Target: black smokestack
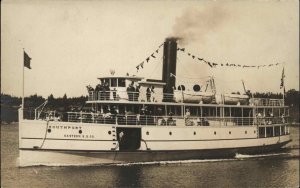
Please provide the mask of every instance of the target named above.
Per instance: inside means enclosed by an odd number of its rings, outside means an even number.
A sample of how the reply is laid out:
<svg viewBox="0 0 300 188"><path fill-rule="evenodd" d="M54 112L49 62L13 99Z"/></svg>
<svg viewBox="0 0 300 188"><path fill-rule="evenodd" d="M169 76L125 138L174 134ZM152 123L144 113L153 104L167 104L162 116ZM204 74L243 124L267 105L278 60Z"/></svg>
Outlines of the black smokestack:
<svg viewBox="0 0 300 188"><path fill-rule="evenodd" d="M177 48L177 38L167 38L164 43L163 63L162 75L162 79L166 84L164 87L163 92L166 93L173 93L173 87L175 87L175 81L176 81L174 76L170 76L171 74L176 75L176 68Z"/></svg>

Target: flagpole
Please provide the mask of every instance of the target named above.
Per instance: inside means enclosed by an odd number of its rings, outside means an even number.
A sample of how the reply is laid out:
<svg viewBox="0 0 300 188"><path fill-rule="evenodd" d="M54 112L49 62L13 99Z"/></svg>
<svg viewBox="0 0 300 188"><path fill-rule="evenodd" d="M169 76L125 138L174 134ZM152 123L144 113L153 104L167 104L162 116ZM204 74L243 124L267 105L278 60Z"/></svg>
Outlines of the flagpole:
<svg viewBox="0 0 300 188"><path fill-rule="evenodd" d="M23 59L22 63L23 71L22 78L23 76L22 85L22 111L24 111L24 53L25 51L23 47Z"/></svg>
<svg viewBox="0 0 300 188"><path fill-rule="evenodd" d="M285 104L285 76L284 67L285 69L284 64L286 63L283 63L283 71L282 75L283 73L282 77L283 81L282 79L283 85L283 99L282 97L283 103L283 107Z"/></svg>

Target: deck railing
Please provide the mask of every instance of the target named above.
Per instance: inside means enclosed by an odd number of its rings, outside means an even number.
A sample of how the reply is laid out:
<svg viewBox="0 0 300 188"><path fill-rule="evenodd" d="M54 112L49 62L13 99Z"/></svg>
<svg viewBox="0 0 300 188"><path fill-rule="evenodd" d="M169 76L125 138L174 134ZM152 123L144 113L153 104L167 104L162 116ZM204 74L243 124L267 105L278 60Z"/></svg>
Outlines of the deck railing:
<svg viewBox="0 0 300 188"><path fill-rule="evenodd" d="M170 101L174 101L174 95L170 93L154 93L148 94L140 92L133 92L121 91L117 91L111 90L113 91L98 91L100 92L93 91L89 91L88 100L91 101L98 101L96 100L105 101L119 101L123 100L127 101L150 102L155 102Z"/></svg>
<svg viewBox="0 0 300 188"><path fill-rule="evenodd" d="M284 100L282 99L277 99L261 98L251 98L249 102L250 102L250 104L257 106L284 106Z"/></svg>
<svg viewBox="0 0 300 188"><path fill-rule="evenodd" d="M148 95L145 93L137 92L117 91L113 90L111 91L98 91L100 92L93 91L89 91L88 100L91 101L98 101L96 100L105 101L117 101L124 100L128 101L145 102L162 102L164 101L169 102L173 102L175 101L174 96L174 94L170 93L157 93L146 96ZM249 101L250 105L259 106L284 106L284 100L282 99L259 98L250 98Z"/></svg>
<svg viewBox="0 0 300 188"><path fill-rule="evenodd" d="M288 123L288 117L267 117L263 118L243 117L196 117L192 116L188 117L175 116L171 117L165 116L136 115L123 115L101 114L92 113L74 112L68 112L68 116L67 120L70 122L77 122L88 123L105 124L128 125L137 125L160 126L243 126L266 125L279 124Z"/></svg>

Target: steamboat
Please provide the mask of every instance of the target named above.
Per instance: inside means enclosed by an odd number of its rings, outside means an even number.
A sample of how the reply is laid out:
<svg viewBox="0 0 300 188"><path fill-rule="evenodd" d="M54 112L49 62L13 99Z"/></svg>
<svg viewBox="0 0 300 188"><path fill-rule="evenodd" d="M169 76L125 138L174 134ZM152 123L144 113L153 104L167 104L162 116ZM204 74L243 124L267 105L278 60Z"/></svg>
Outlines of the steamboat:
<svg viewBox="0 0 300 188"><path fill-rule="evenodd" d="M164 40L163 49L162 80L157 80L128 75L122 76L113 75L98 78L100 83L96 88L88 87L88 99L86 103L90 111L65 112L59 116L55 112L44 115L43 110L46 103L37 108L34 119L29 119L24 116L23 108L19 108L19 140L20 166L35 165L54 165L58 164L69 165L125 163L198 159L221 158L233 157L237 154L252 154L270 152L280 149L290 141L289 128L289 114L288 107L284 105L284 99L254 98L250 93L238 94L221 94L216 92L213 76L208 79L206 87L201 87L196 83L190 87L176 84L176 72L177 40L172 38Z"/></svg>

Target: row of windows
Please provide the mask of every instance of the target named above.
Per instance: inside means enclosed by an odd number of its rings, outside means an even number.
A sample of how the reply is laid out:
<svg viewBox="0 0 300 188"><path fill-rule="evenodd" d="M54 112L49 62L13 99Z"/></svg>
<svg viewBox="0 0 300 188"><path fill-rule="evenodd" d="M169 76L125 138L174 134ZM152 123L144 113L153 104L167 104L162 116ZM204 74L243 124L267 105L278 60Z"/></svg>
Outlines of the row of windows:
<svg viewBox="0 0 300 188"><path fill-rule="evenodd" d="M146 135L149 135L150 134L148 130L146 133ZM218 134L216 133L218 132L214 131L214 135ZM169 135L172 135L172 133L170 130ZM243 133L247 134L249 132L246 131ZM196 131L195 130L193 134L196 135ZM256 133L255 129L253 133L256 134ZM227 132L230 134L231 134L231 131Z"/></svg>

